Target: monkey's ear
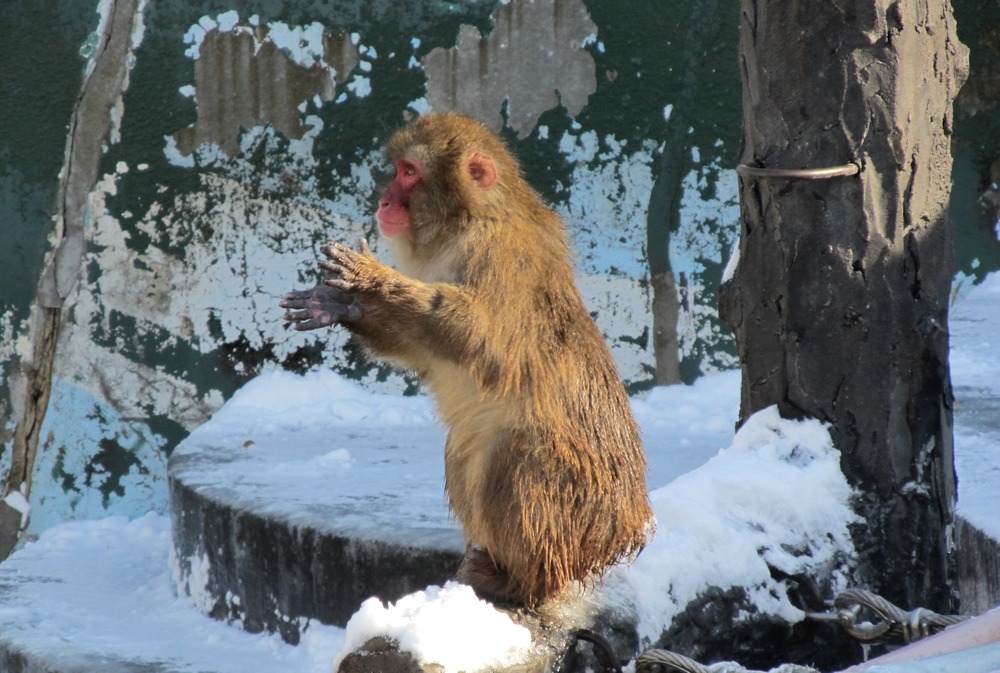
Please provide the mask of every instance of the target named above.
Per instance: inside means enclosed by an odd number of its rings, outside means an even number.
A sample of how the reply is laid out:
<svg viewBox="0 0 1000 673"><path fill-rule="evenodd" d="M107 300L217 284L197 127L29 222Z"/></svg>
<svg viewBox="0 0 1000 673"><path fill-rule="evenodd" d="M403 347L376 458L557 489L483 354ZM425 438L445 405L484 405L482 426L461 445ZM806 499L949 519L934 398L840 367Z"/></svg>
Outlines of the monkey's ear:
<svg viewBox="0 0 1000 673"><path fill-rule="evenodd" d="M468 155L467 162L467 168L470 176L482 189L488 189L494 185L498 179L498 175L496 167L490 156L474 151Z"/></svg>

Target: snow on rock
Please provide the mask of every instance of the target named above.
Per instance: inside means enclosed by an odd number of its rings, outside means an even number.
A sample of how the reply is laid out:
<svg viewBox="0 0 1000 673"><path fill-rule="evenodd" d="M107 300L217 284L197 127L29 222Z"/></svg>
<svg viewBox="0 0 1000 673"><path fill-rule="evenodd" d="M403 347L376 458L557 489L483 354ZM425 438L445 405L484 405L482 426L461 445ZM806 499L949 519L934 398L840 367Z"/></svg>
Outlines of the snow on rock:
<svg viewBox="0 0 1000 673"><path fill-rule="evenodd" d="M418 662L441 664L445 673L472 672L484 669L500 668L519 663L526 655L531 645L531 635L527 628L514 623L508 615L498 611L490 604L477 598L470 586L449 581L444 587L432 586L404 597L393 604L385 605L376 598L367 599L347 624L344 647L334 662L333 671L337 670L343 658L376 636L386 636L396 641L400 650L411 653Z"/></svg>
<svg viewBox="0 0 1000 673"><path fill-rule="evenodd" d="M678 613L710 587L744 587L758 615L770 615L796 623L803 614L789 602L784 585L772 579L768 564L788 573L831 577L836 589L846 588L846 564L854 553L848 526L856 517L849 505L853 493L839 467L839 453L833 446L826 426L818 421L784 421L773 406L752 416L738 432L730 446L701 466L650 493L658 524L657 534L631 567L615 568L599 591L600 602L636 612L642 645L653 645Z"/></svg>
<svg viewBox="0 0 1000 673"><path fill-rule="evenodd" d="M304 376L281 370L272 370L261 375L236 392L229 402L212 418L211 424L218 435L237 428L242 432L249 426L289 430L363 424L425 426L435 423L435 415L426 397L408 397L370 392L330 370L320 370Z"/></svg>
<svg viewBox="0 0 1000 673"><path fill-rule="evenodd" d="M326 369L303 376L277 370L262 374L242 388L214 416L179 445L171 457L171 475L204 496L232 507L328 534L373 539L423 549L465 550L461 532L449 516L444 490L443 459L444 429L438 424L430 398L375 393Z"/></svg>
<svg viewBox="0 0 1000 673"><path fill-rule="evenodd" d="M632 565L615 567L597 591L596 604L633 615L643 647L653 645L670 626L673 618L710 587L746 589L748 602L745 617L770 616L790 622L801 621L802 613L789 602L784 585L771 578L770 565L790 574L802 573L831 580L835 591L845 588L853 547L847 526L857 519L849 505L853 492L839 468L839 453L833 446L826 426L818 421L790 421L782 419L774 406L751 417L728 446L705 464L650 493L659 526L656 536ZM473 634L487 632L500 652L520 651L513 641L509 643L498 628L487 626L482 620L507 620L460 584L414 593L387 607L375 599L365 602L348 624L344 656L378 634L394 639L421 663L440 663L448 670L473 670L491 665L488 661L458 661L466 649L486 655L482 644L473 644ZM649 450L657 456L669 453L670 438L660 431L652 409L670 408L677 417L704 420L697 406L708 402L707 390L695 391L679 389L657 391L649 399L635 402ZM663 403L684 392L693 395L692 407ZM716 416L717 423L729 423L729 416ZM445 640L440 651L433 649L442 636Z"/></svg>

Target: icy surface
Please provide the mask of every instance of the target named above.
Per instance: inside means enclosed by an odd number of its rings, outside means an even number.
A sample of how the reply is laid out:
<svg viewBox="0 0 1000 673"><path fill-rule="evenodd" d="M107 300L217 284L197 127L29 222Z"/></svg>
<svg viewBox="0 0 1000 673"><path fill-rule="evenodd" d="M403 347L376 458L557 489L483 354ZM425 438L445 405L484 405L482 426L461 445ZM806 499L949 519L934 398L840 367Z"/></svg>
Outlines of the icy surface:
<svg viewBox="0 0 1000 673"><path fill-rule="evenodd" d="M371 537L419 547L465 549L460 530L450 517L444 492L443 451L445 432L436 419L431 399L371 393L327 370L303 376L274 370L247 384L206 424L197 429L174 452L173 474L206 496L325 532ZM739 372L727 372L703 378L693 386L654 389L646 398L632 401L650 461L649 486L656 487L698 466L730 442L738 407Z"/></svg>
<svg viewBox="0 0 1000 673"><path fill-rule="evenodd" d="M327 370L303 377L279 370L260 376L242 389L210 421L191 434L175 451L171 473L209 498L329 533L373 538L422 547L465 549L459 528L449 520L443 486L443 459L444 431L437 423L428 399L371 393Z"/></svg>
<svg viewBox="0 0 1000 673"><path fill-rule="evenodd" d="M760 413L734 438L732 429L738 406L739 374L730 372L705 377L694 386L657 389L633 403L650 460L652 497L659 520L657 539L630 569L612 573L603 591L632 592L644 638L651 638L678 605L708 582L743 582L763 610L795 620L797 615L761 574L762 558L787 570L820 560L848 544L838 525L850 516L841 509L846 495L825 430L817 423L779 421L770 409ZM345 642L345 631L310 623L298 648L286 645L276 636L248 634L203 616L189 599L176 597L171 579L169 521L162 516L150 515L130 522L123 517L54 526L0 566L0 643L6 642L50 665L124 659L168 671L326 673ZM194 462L198 446L218 445L228 463L194 478L218 493L267 508L276 516L302 517L313 525L347 525L358 520L329 522L326 508L345 504L342 493L353 492L386 532L404 528L393 517L440 534L444 544L461 538L447 516L441 473L441 434L428 399L366 394L329 373L302 378L271 372L246 387L178 451ZM997 424L1000 390L1000 276L993 275L952 310L952 368L956 394L956 463L959 475L959 513L973 523L1000 538L1000 473L995 456L1000 434ZM398 617L422 602L449 613L469 598L453 584L390 606L370 604L367 622L390 621L395 632L417 639L421 621ZM789 508L804 491L825 505ZM290 490L270 488L264 473ZM349 634L352 642L366 631L359 628Z"/></svg>

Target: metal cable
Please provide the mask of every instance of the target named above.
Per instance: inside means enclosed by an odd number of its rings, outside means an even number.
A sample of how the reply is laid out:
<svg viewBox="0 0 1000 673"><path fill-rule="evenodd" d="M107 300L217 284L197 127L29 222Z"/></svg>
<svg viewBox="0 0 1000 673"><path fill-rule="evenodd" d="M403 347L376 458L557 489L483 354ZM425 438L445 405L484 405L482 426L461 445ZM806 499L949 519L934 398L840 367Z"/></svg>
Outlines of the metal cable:
<svg viewBox="0 0 1000 673"><path fill-rule="evenodd" d="M661 671L668 673L663 667L667 666L671 667L670 671L679 671L683 673L714 673L713 669L703 665L689 658L671 651L660 649L653 649L640 654L635 660L637 673L652 673ZM784 664L781 668L782 673L818 673L816 669L795 664ZM740 670L746 673L760 673L744 668L739 666ZM726 670L734 670L727 666ZM728 666L732 667L731 661Z"/></svg>
<svg viewBox="0 0 1000 673"><path fill-rule="evenodd" d="M882 639L887 636L899 636L907 644L970 618L964 615L942 615L928 609L918 607L909 613L877 594L861 589L848 589L837 596L834 601L834 605L838 622L849 635L863 642L870 642ZM862 608L866 608L882 617L882 623L857 622Z"/></svg>
<svg viewBox="0 0 1000 673"><path fill-rule="evenodd" d="M637 673L658 671L657 666L671 666L675 670L684 673L712 673L709 668L685 656L664 649L650 649L636 657L636 669Z"/></svg>
<svg viewBox="0 0 1000 673"><path fill-rule="evenodd" d="M854 162L843 165L823 168L801 169L771 168L756 167L740 163L736 168L738 175L749 178L762 179L769 179L776 178L813 180L855 175L860 172L860 165Z"/></svg>

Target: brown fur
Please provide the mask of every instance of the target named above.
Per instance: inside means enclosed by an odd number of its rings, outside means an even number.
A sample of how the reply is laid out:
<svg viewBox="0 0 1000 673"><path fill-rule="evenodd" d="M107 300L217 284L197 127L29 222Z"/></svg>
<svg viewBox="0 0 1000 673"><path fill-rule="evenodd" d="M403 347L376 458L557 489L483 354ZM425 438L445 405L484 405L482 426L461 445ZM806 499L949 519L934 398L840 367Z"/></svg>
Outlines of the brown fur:
<svg viewBox="0 0 1000 673"><path fill-rule="evenodd" d="M360 336L373 353L416 371L432 390L441 417L450 430L445 449L446 485L452 509L463 528L471 550L458 576L487 596L535 606L561 594L572 581L587 580L642 550L653 520L644 483L645 465L638 430L611 356L576 288L563 222L527 184L501 140L478 122L457 114L425 116L396 135L387 146L390 158L415 158L426 170L425 179L409 200L413 238L393 241L403 274L380 264L369 253L340 253L341 275L364 308L365 318L347 326ZM494 162L498 181L486 190L476 183L467 169L470 152Z"/></svg>

